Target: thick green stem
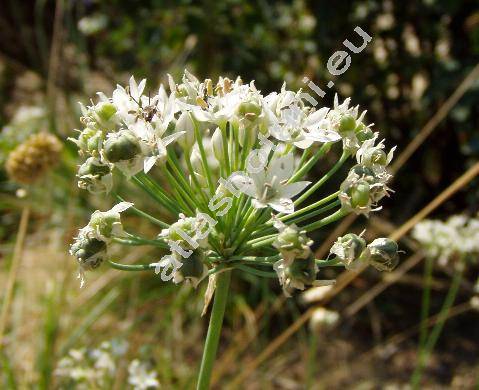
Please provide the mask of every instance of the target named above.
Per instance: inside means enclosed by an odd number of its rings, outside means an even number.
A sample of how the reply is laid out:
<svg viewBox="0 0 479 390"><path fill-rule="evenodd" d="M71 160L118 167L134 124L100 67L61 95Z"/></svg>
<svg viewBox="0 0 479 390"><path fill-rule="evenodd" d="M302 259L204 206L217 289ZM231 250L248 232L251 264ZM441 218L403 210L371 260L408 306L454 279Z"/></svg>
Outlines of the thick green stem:
<svg viewBox="0 0 479 390"><path fill-rule="evenodd" d="M231 271L220 272L217 276L216 287L214 300L205 344L200 369L197 386L197 390L205 390L209 389L212 371L217 352L221 331L225 310L231 277Z"/></svg>

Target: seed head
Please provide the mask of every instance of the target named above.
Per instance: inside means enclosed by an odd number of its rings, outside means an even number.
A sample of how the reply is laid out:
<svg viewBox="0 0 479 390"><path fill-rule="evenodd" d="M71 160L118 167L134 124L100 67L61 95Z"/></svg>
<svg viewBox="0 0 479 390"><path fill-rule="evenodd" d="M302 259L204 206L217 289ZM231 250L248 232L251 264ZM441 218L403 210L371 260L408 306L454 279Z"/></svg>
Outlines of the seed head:
<svg viewBox="0 0 479 390"><path fill-rule="evenodd" d="M11 152L6 163L6 169L9 177L14 181L24 184L30 184L36 181L43 176L59 162L60 158L60 154L63 147L62 143L54 136L50 134L42 132L37 134L32 135L24 142Z"/></svg>

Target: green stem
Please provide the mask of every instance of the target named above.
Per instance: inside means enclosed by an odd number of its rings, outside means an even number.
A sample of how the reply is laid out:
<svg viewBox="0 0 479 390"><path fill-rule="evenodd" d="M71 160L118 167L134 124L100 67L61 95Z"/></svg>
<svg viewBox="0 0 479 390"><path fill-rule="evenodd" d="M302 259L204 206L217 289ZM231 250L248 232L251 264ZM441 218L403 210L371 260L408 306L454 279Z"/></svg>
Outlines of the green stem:
<svg viewBox="0 0 479 390"><path fill-rule="evenodd" d="M303 202L324 184L328 180L333 176L349 157L349 153L343 152L342 156L330 170L317 182L305 192L293 203L297 206Z"/></svg>
<svg viewBox="0 0 479 390"><path fill-rule="evenodd" d="M440 311L438 315L438 319L432 331L427 339L419 357L419 361L414 372L411 381L412 389L419 389L423 369L427 364L430 356L438 340L444 326L445 322L448 317L449 311L455 300L460 284L462 277L462 267L461 270L456 270L452 282ZM461 268L462 264L460 264Z"/></svg>
<svg viewBox="0 0 479 390"><path fill-rule="evenodd" d="M144 264L138 265L140 264L122 264L114 262L110 260L107 260L108 263L112 268L124 271L144 271L151 270L155 269L156 266L151 264Z"/></svg>
<svg viewBox="0 0 479 390"><path fill-rule="evenodd" d="M231 278L231 271L225 271L217 275L215 295L208 330L203 353L196 390L208 390L210 385L211 375L216 355L220 337L227 299Z"/></svg>
<svg viewBox="0 0 479 390"><path fill-rule="evenodd" d="M259 270L255 268L246 265L238 264L234 266L236 268L247 273L249 273L257 276L269 278L277 278L278 276L276 272L274 272Z"/></svg>
<svg viewBox="0 0 479 390"><path fill-rule="evenodd" d="M302 167L290 178L291 179L287 182L292 183L305 176L309 171L316 163L319 159L325 155L329 150L331 145L331 143L325 143L308 161L305 165L299 165Z"/></svg>
<svg viewBox="0 0 479 390"><path fill-rule="evenodd" d="M310 224L303 227L301 227L301 229L307 231L305 232L309 232L320 228L326 225L334 222L340 219L349 213L349 212L343 209L340 209L334 213L329 216L322 219L316 222Z"/></svg>

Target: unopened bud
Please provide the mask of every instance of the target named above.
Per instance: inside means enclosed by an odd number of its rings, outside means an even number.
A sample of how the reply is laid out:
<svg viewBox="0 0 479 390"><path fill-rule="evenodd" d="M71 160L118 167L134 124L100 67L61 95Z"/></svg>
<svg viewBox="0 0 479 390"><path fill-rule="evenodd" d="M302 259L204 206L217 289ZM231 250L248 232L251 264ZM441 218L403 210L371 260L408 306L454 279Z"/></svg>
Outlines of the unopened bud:
<svg viewBox="0 0 479 390"><path fill-rule="evenodd" d="M137 156L141 152L141 148L137 138L134 134L129 131L125 130L115 134L111 137L106 140L104 146L105 155L108 160L113 163L131 160Z"/></svg>
<svg viewBox="0 0 479 390"><path fill-rule="evenodd" d="M399 259L398 250L398 246L396 242L388 238L378 238L368 245L364 255L371 265L372 265L377 269L381 271L390 271L394 269L398 263Z"/></svg>

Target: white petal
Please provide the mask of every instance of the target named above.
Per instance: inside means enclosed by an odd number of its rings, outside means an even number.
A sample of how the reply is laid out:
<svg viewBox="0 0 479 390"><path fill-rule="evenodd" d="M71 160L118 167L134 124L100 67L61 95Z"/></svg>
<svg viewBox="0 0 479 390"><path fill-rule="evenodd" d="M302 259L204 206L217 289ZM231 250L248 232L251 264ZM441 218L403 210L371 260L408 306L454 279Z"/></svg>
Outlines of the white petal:
<svg viewBox="0 0 479 390"><path fill-rule="evenodd" d="M252 199L252 203L253 207L259 209L266 208L267 206L267 204L265 204L256 199Z"/></svg>
<svg viewBox="0 0 479 390"><path fill-rule="evenodd" d="M138 101L138 86L135 80L134 76L131 76L129 80L130 95L136 100Z"/></svg>
<svg viewBox="0 0 479 390"><path fill-rule="evenodd" d="M134 205L133 203L127 202L120 202L111 209L110 211L118 213L120 213L126 210Z"/></svg>
<svg viewBox="0 0 479 390"><path fill-rule="evenodd" d="M177 139L185 134L185 131L182 131L175 133L165 137L165 138L162 139L164 146L168 146L171 143L177 140Z"/></svg>
<svg viewBox="0 0 479 390"><path fill-rule="evenodd" d="M256 196L256 187L254 182L252 178L244 174L240 173L233 173L228 180L236 187L242 192L249 196L254 197Z"/></svg>
<svg viewBox="0 0 479 390"><path fill-rule="evenodd" d="M143 168L145 173L148 173L155 164L158 158L157 156L149 156L151 157L147 157L144 161L144 168Z"/></svg>
<svg viewBox="0 0 479 390"><path fill-rule="evenodd" d="M268 172L267 179L270 181L275 175L280 183L282 180L288 180L291 178L294 171L294 157L292 153L289 153L272 161L268 168Z"/></svg>
<svg viewBox="0 0 479 390"><path fill-rule="evenodd" d="M294 212L294 205L292 200L291 199L283 198L279 198L281 199L273 200L268 203L270 207L277 211L281 213L288 214L290 214Z"/></svg>
<svg viewBox="0 0 479 390"><path fill-rule="evenodd" d="M294 143L295 146L301 149L305 149L309 147L313 144L314 140L311 138L308 138L295 142Z"/></svg>
<svg viewBox="0 0 479 390"><path fill-rule="evenodd" d="M311 184L311 182L307 181L299 181L301 182L297 182L289 184L282 188L281 195L286 198L291 198L303 191L307 186Z"/></svg>

